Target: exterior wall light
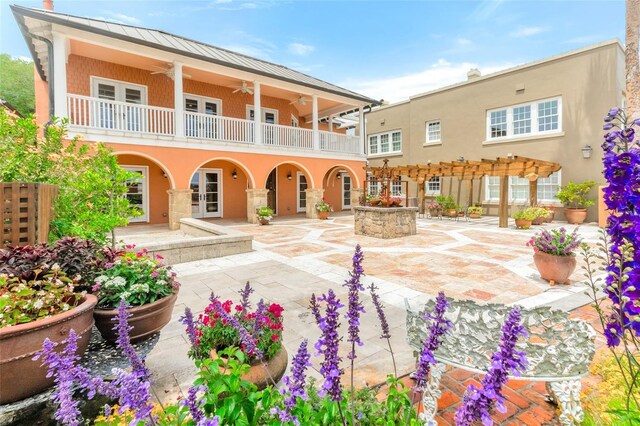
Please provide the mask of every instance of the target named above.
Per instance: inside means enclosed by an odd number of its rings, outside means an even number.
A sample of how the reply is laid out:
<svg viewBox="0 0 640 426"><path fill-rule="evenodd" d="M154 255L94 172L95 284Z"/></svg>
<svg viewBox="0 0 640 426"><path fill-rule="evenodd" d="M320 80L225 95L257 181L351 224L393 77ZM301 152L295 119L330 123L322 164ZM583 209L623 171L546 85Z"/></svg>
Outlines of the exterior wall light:
<svg viewBox="0 0 640 426"><path fill-rule="evenodd" d="M592 148L591 146L587 144L581 149L582 153L584 159L588 159L591 158L593 149Z"/></svg>
<svg viewBox="0 0 640 426"><path fill-rule="evenodd" d="M231 171L231 175L233 179L237 179L238 178L238 174L235 168L234 168L232 172Z"/></svg>
<svg viewBox="0 0 640 426"><path fill-rule="evenodd" d="M287 179L290 180L292 180L292 174L290 170L287 175Z"/></svg>

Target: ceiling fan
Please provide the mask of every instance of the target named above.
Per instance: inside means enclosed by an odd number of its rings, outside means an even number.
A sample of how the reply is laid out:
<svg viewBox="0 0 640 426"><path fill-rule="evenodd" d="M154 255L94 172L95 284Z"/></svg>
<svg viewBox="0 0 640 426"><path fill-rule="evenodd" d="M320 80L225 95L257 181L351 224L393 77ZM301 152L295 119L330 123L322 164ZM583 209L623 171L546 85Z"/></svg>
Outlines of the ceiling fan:
<svg viewBox="0 0 640 426"><path fill-rule="evenodd" d="M151 72L152 75L157 74L164 74L171 79L174 80L175 76L175 70L173 64L169 63L168 63L166 68L161 67L156 65L151 65L154 67L160 70L158 71ZM183 77L187 78L191 78L191 75L184 73L183 72Z"/></svg>
<svg viewBox="0 0 640 426"><path fill-rule="evenodd" d="M290 101L290 105L297 104L302 105L306 105L309 100L310 102L310 99L305 97L301 95L299 95L299 97L295 100L291 102Z"/></svg>
<svg viewBox="0 0 640 426"><path fill-rule="evenodd" d="M252 95L253 93L253 87L249 87L246 81L242 80L242 85L236 88L232 93L240 92L244 94L248 93L248 94Z"/></svg>

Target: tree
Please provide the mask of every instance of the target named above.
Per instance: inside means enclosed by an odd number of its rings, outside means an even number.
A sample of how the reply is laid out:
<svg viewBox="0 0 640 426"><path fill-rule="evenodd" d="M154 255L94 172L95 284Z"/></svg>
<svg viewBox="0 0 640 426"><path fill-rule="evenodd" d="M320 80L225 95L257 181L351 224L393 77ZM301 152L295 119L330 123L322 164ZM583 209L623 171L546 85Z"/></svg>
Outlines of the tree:
<svg viewBox="0 0 640 426"><path fill-rule="evenodd" d="M0 97L7 101L12 105L21 113L26 116L35 112L34 75L34 67L33 62L21 59L13 58L8 54L4 53L0 55Z"/></svg>
<svg viewBox="0 0 640 426"><path fill-rule="evenodd" d="M626 108L627 116L632 117L636 117L640 112L640 68L639 57L640 19L640 0L626 0L626 7L625 61L626 75Z"/></svg>
<svg viewBox="0 0 640 426"><path fill-rule="evenodd" d="M44 182L58 185L58 197L54 206L55 217L51 224L51 238L56 239L66 236L75 236L94 240L100 243L106 243L110 232L113 245L113 230L117 227L127 225L129 217L139 216L140 212L130 204L126 196L129 183L140 177L135 173L126 171L117 164L117 159L110 149L103 144L83 144L78 138L65 142L66 126L58 120L48 128L44 139L39 136L38 127L32 118L19 119L11 117L4 111L0 112L0 181Z"/></svg>

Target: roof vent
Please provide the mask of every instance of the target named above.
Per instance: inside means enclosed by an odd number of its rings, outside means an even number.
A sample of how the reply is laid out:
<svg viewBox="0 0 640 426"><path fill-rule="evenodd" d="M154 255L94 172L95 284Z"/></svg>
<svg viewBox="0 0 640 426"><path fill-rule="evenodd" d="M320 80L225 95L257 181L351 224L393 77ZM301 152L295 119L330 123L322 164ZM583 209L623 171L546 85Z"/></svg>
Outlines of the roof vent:
<svg viewBox="0 0 640 426"><path fill-rule="evenodd" d="M477 78L481 77L481 73L477 68L473 68L469 70L467 74L468 80L476 79Z"/></svg>

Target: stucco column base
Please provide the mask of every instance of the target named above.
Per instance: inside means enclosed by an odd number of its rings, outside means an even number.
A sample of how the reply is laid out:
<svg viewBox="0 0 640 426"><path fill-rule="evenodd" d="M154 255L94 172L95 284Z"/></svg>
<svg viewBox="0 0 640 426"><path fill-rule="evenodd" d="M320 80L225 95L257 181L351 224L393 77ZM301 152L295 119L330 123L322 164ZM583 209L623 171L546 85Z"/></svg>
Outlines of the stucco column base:
<svg viewBox="0 0 640 426"><path fill-rule="evenodd" d="M180 229L180 219L192 217L192 213L191 196L193 191L190 189L171 189L167 191L169 198L169 211L168 215L169 223L169 229L174 230Z"/></svg>
<svg viewBox="0 0 640 426"><path fill-rule="evenodd" d="M257 217L256 210L260 208L268 205L267 199L267 195L269 190L265 189L246 189L247 197L247 221L250 223L258 223L258 219Z"/></svg>
<svg viewBox="0 0 640 426"><path fill-rule="evenodd" d="M353 207L360 206L361 197L365 196L364 195L364 189L362 188L352 188L351 191L351 199L352 213L353 211Z"/></svg>
<svg viewBox="0 0 640 426"><path fill-rule="evenodd" d="M305 189L306 197L306 217L316 219L318 218L318 213L315 207L317 202L321 200L324 195L324 189Z"/></svg>

